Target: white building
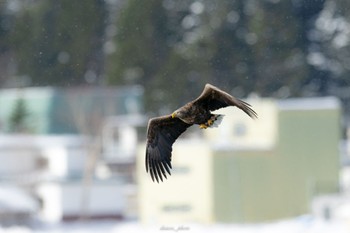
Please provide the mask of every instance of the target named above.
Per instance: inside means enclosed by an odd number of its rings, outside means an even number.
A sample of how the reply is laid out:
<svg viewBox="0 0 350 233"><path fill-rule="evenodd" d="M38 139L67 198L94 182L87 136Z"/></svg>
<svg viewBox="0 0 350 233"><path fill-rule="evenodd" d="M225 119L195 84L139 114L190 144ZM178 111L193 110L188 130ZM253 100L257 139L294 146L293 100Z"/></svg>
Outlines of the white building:
<svg viewBox="0 0 350 233"><path fill-rule="evenodd" d="M0 165L0 175L3 179L0 183L0 189L4 191L8 183L17 184L13 189L21 190L22 196L27 193L27 197L20 200L27 200L27 205L35 206L31 209L30 214L36 213L42 220L50 222L57 222L68 219L76 219L81 217L104 218L118 218L122 217L125 211L124 188L120 181L106 177L98 177L93 174L88 174L85 172L91 153L91 144L87 138L76 136L58 136L2 135L0 138L0 158L2 162ZM1 212L1 207L8 203L1 204L2 201L0 192L0 214ZM22 210L18 209L16 210L19 214L24 211L28 212L27 208ZM22 205L24 209L26 205Z"/></svg>

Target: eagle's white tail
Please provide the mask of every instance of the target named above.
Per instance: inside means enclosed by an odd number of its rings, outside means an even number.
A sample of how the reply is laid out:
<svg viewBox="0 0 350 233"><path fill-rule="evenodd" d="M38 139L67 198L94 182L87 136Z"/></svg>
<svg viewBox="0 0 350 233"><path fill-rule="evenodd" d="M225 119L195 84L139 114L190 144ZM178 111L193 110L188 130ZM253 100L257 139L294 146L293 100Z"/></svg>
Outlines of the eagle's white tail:
<svg viewBox="0 0 350 233"><path fill-rule="evenodd" d="M222 121L222 120L224 116L223 114L214 114L211 118L211 120L214 122L208 127L213 128L218 127Z"/></svg>

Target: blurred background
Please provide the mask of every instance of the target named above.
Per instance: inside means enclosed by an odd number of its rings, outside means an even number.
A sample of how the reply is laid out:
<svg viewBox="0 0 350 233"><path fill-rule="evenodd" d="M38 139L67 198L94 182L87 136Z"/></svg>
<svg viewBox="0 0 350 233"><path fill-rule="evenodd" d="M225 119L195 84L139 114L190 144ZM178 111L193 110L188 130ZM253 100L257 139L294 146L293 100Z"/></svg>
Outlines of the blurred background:
<svg viewBox="0 0 350 233"><path fill-rule="evenodd" d="M266 232L350 232L350 226L350 103L350 2L346 0L217 0L150 0L146 1L128 0L0 0L0 232ZM161 184L153 183L144 166L146 130L148 119L157 115L168 114L199 95L206 83L210 83L251 104L260 117L255 121L233 108L218 110L226 116L219 128L202 130L192 126L173 146L173 175Z"/></svg>

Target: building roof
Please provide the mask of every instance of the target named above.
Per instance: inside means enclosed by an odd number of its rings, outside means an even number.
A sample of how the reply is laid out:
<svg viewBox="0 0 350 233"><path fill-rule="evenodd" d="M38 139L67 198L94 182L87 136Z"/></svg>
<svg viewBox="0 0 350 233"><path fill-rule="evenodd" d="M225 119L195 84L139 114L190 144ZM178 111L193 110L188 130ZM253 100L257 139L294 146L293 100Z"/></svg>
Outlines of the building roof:
<svg viewBox="0 0 350 233"><path fill-rule="evenodd" d="M340 102L338 98L331 96L327 97L323 97L301 98L292 98L288 99L280 100L277 101L278 107L279 109L284 110L312 110L331 109L335 109L340 108Z"/></svg>

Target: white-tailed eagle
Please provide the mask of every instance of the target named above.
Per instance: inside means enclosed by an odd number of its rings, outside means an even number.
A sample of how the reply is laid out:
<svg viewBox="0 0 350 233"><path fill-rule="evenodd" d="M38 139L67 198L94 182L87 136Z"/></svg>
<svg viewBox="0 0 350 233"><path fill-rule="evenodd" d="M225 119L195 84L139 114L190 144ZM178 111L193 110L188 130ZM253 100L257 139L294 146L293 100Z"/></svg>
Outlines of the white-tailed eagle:
<svg viewBox="0 0 350 233"><path fill-rule="evenodd" d="M167 179L166 172L170 175L172 150L172 146L176 139L189 127L195 124L199 125L200 128L205 129L208 127L217 126L223 116L219 114L212 114L211 111L230 106L236 106L252 118L257 118L257 113L252 109L248 103L236 98L214 86L206 83L204 90L198 98L188 103L175 111L170 115L156 117L149 120L147 131L146 156L145 160L146 166L146 171L150 173L152 180L163 181L163 176Z"/></svg>

